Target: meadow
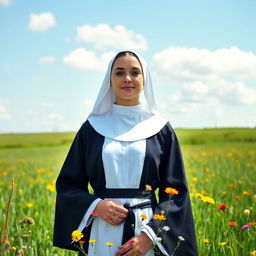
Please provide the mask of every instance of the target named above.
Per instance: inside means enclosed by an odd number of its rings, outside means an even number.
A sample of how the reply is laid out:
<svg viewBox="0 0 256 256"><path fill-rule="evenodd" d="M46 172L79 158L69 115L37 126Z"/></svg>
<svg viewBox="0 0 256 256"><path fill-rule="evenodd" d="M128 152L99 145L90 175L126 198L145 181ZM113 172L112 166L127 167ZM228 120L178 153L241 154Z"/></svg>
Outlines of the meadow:
<svg viewBox="0 0 256 256"><path fill-rule="evenodd" d="M223 129L180 129L176 131L180 141L186 169L195 222L200 256L216 256L220 255L237 256L256 255L256 181L255 177L256 169L256 129L242 128L227 128ZM52 236L55 202L55 181L75 134L71 133L44 133L40 134L0 134L0 254L4 256L20 255L31 256L68 256L77 254L52 247ZM5 228L8 199L13 190L8 219L8 224ZM12 190L12 179L14 183Z"/></svg>

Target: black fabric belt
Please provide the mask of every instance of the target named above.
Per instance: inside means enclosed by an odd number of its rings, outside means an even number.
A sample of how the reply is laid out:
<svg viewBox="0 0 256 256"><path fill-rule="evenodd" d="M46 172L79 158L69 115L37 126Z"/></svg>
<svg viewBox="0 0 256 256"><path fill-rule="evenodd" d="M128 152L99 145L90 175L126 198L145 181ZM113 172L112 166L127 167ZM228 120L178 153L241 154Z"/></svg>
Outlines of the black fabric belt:
<svg viewBox="0 0 256 256"><path fill-rule="evenodd" d="M155 209L154 208L156 205L156 200L155 196L154 191L143 191L139 189L129 189L123 188L125 189L108 189L94 192L94 195L101 198L130 198L147 199L151 199L148 201L139 203L134 205L130 205L129 203L125 203L124 206L128 211L128 215L125 221L124 226L124 230L122 240L122 244L126 243L126 242L134 236L135 222L135 216L133 210L138 209L151 208Z"/></svg>

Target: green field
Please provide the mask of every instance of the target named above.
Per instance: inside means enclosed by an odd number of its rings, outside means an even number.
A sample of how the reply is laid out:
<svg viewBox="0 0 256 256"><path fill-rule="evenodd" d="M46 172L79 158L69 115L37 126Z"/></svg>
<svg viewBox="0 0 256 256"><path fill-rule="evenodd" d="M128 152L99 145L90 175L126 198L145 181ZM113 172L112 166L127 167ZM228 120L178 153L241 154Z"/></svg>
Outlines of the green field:
<svg viewBox="0 0 256 256"><path fill-rule="evenodd" d="M180 141L186 169L195 221L200 255L205 256L209 255L216 256L220 255L243 256L250 255L256 248L256 181L255 177L256 169L256 129L238 128L226 128L224 129L180 129L176 131ZM75 133L45 133L43 134L0 134L0 226L1 242L0 255L12 256L17 255L20 249L27 256L77 255L74 253L54 248L51 243L55 201L55 181ZM8 228L8 239L11 245L10 249L4 251L2 247L7 246L3 239L4 226L6 214L6 209L11 188L12 178L15 183L10 209ZM35 224L19 224L26 217L32 217ZM225 204L222 211L218 208L221 204Z"/></svg>

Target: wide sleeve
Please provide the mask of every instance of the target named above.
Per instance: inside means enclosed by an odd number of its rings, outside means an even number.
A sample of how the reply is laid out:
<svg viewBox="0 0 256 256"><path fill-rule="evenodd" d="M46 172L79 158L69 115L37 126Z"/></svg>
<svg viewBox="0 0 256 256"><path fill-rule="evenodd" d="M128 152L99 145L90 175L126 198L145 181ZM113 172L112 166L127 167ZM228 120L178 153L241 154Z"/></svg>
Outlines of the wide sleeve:
<svg viewBox="0 0 256 256"><path fill-rule="evenodd" d="M159 203L156 207L154 213L166 216L166 220L158 220L153 217L149 222L147 226L148 228L146 233L148 234L153 231L157 236L164 250L161 250L161 245L159 248L163 254L171 255L174 251L176 247L175 255L197 256L198 254L194 224L187 183L179 144L175 133L169 123L162 135L164 139L164 153L160 163L159 174L160 183L159 188ZM171 195L166 193L165 190L168 187L174 188L180 192L176 195Z"/></svg>
<svg viewBox="0 0 256 256"><path fill-rule="evenodd" d="M88 180L85 161L86 161L86 149L87 137L85 124L83 125L78 132L72 144L56 182L57 197L56 202L55 221L54 226L53 245L62 248L76 250L76 249L71 243L71 233L77 229L87 211L96 199L98 198L88 192Z"/></svg>

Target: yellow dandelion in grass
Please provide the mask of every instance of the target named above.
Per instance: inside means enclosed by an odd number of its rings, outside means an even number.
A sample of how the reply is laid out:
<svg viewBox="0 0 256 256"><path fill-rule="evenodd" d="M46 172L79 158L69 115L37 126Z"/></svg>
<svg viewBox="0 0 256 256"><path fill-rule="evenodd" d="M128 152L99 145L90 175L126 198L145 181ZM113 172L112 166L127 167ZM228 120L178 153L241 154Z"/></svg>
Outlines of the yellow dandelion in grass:
<svg viewBox="0 0 256 256"><path fill-rule="evenodd" d="M73 231L71 235L72 239L72 241L76 242L80 241L83 237L84 236L80 230L77 230Z"/></svg>
<svg viewBox="0 0 256 256"><path fill-rule="evenodd" d="M197 193L196 192L195 197L200 198L204 197L203 196L201 193Z"/></svg>
<svg viewBox="0 0 256 256"><path fill-rule="evenodd" d="M192 177L192 180L195 182L199 181L198 180L198 178L196 177Z"/></svg>
<svg viewBox="0 0 256 256"><path fill-rule="evenodd" d="M221 242L217 244L221 246L223 247L228 243L226 242Z"/></svg>
<svg viewBox="0 0 256 256"><path fill-rule="evenodd" d="M55 186L51 184L48 184L47 187L48 190L52 192L56 191L55 190Z"/></svg>
<svg viewBox="0 0 256 256"><path fill-rule="evenodd" d="M209 244L210 243L209 239L205 239L207 238L203 239L203 241L205 244Z"/></svg>
<svg viewBox="0 0 256 256"><path fill-rule="evenodd" d="M251 256L256 256L256 250L252 251L250 253Z"/></svg>
<svg viewBox="0 0 256 256"><path fill-rule="evenodd" d="M243 195L247 196L247 195L251 194L247 191L243 191Z"/></svg>
<svg viewBox="0 0 256 256"><path fill-rule="evenodd" d="M112 242L107 242L106 245L110 247L114 246L114 243Z"/></svg>
<svg viewBox="0 0 256 256"><path fill-rule="evenodd" d="M31 202L27 203L26 204L25 203L26 207L31 208L33 207L33 203L29 203Z"/></svg>
<svg viewBox="0 0 256 256"><path fill-rule="evenodd" d="M96 240L89 240L88 242L92 244L96 242Z"/></svg>
<svg viewBox="0 0 256 256"><path fill-rule="evenodd" d="M209 204L215 204L215 202L213 198L207 196L203 196L202 198L201 196L201 199L204 203Z"/></svg>
<svg viewBox="0 0 256 256"><path fill-rule="evenodd" d="M140 216L142 220L143 219L144 220L148 218L145 214L141 214Z"/></svg>
<svg viewBox="0 0 256 256"><path fill-rule="evenodd" d="M23 190L22 189L18 189L18 194L21 196L23 194Z"/></svg>

